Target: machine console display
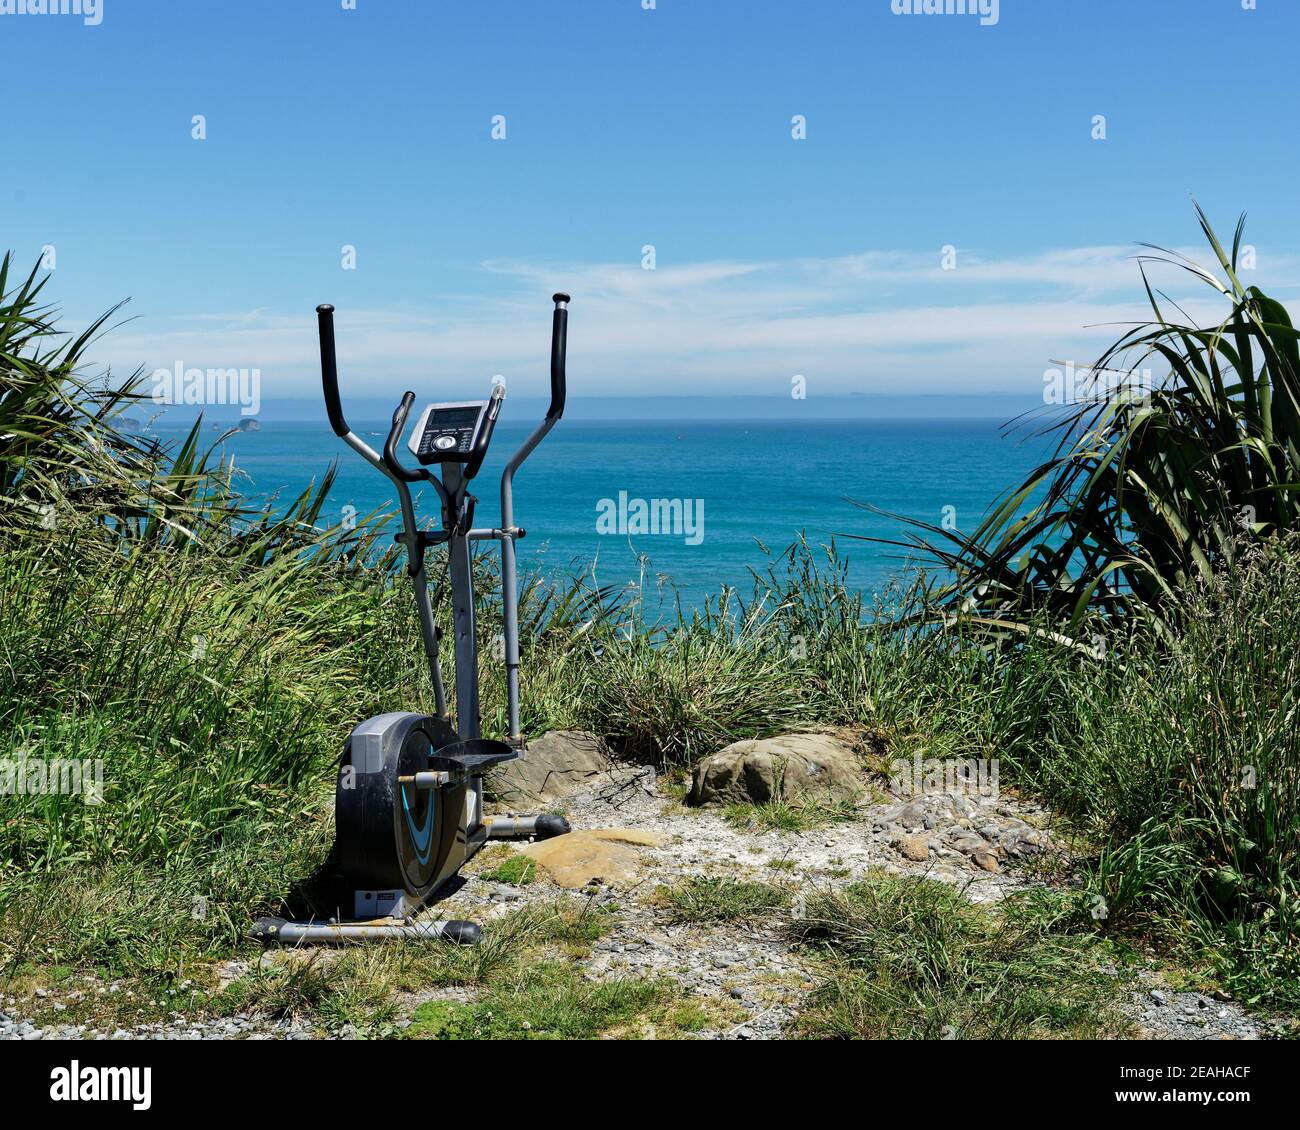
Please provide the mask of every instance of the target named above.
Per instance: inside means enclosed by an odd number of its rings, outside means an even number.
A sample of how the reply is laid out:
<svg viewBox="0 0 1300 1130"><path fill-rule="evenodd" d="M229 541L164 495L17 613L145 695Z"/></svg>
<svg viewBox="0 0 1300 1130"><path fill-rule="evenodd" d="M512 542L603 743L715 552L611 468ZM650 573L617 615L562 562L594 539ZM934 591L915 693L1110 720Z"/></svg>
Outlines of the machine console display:
<svg viewBox="0 0 1300 1130"><path fill-rule="evenodd" d="M463 462L469 457L488 405L487 401L429 405L422 413L408 443L408 447L422 465L447 462Z"/></svg>

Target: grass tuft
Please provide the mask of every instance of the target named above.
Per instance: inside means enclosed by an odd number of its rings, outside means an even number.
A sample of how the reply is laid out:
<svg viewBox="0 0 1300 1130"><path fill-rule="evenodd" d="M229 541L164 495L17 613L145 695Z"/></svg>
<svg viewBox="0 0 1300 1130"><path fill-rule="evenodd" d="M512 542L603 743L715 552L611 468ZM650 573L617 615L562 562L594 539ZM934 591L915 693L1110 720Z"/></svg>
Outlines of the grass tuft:
<svg viewBox="0 0 1300 1130"><path fill-rule="evenodd" d="M789 904L791 899L790 891L767 883L739 880L728 877L710 877L694 876L670 887L660 888L660 898L671 912L672 922L680 924L704 924L753 921L768 916Z"/></svg>
<svg viewBox="0 0 1300 1130"><path fill-rule="evenodd" d="M1127 1034L1127 1027L1117 1008L1125 978L1116 974L1111 952L1092 935L1079 929L1080 911L1076 900L1013 895L997 912L972 904L954 888L931 880L880 875L839 892L825 892L808 899L805 916L791 923L792 935L824 960L824 978L798 1021L801 1034L813 1038L890 1039L948 1039L1101 1038Z"/></svg>

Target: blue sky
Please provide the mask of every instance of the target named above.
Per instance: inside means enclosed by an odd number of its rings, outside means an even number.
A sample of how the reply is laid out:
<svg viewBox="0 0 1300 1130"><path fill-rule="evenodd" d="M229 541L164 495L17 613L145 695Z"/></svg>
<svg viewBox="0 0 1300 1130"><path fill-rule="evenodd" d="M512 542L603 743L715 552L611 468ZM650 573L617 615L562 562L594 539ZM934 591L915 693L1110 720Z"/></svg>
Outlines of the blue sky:
<svg viewBox="0 0 1300 1130"><path fill-rule="evenodd" d="M571 367L576 383L607 393L787 394L791 375L805 375L809 392L1032 392L1053 359L1091 360L1112 333L1082 327L1140 315L1141 283L1131 256L1139 240L1201 251L1189 197L1196 195L1226 236L1243 209L1259 263L1249 280L1292 298L1300 253L1296 152L1281 131L1300 109L1293 61L1300 11L1294 0L1114 0L1001 0L994 26L970 16L895 16L889 0L658 0L651 11L638 0L359 0L351 11L338 0L104 0L98 27L73 16L0 15L11 131L0 198L1 241L28 264L49 244L58 256L50 291L78 321L129 295L133 321L99 343L97 358L120 369L173 365L259 366L266 398L317 396L312 306L327 299L338 307L341 361L369 395L385 395L415 382L464 391L502 372L517 392L541 390L551 289L573 291ZM1218 310L1200 289L1169 277L1197 315ZM940 269L944 245L957 248L956 271ZM807 140L791 138L792 116L806 117ZM356 247L356 270L341 269L343 245ZM194 114L206 116L206 140L191 138ZM493 115L506 116L506 139L491 138ZM1090 137L1096 114L1106 115L1106 140ZM654 245L656 270L642 270L643 246Z"/></svg>

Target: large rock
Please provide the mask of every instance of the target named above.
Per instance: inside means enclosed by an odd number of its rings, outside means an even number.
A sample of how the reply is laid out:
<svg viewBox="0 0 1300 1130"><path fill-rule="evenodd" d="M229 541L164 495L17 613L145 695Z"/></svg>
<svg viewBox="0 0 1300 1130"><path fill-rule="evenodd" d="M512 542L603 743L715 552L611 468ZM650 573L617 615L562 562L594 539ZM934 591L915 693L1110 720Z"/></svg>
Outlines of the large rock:
<svg viewBox="0 0 1300 1130"><path fill-rule="evenodd" d="M595 734L582 731L552 731L530 741L523 758L508 763L491 780L491 792L503 805L519 810L554 801L595 784L596 778L610 768L609 752L603 740Z"/></svg>
<svg viewBox="0 0 1300 1130"><path fill-rule="evenodd" d="M655 847L663 845L662 837L654 833L631 829L614 828L590 831L579 831L532 843L522 849L523 854L535 860L559 887L573 889L581 888L593 882L615 885L633 880L641 868L641 857L637 847Z"/></svg>
<svg viewBox="0 0 1300 1130"><path fill-rule="evenodd" d="M800 733L765 739L738 741L696 764L687 803L695 805L714 803L765 803L779 798L796 805L859 800L867 790L866 770L858 754L845 742L829 734Z"/></svg>

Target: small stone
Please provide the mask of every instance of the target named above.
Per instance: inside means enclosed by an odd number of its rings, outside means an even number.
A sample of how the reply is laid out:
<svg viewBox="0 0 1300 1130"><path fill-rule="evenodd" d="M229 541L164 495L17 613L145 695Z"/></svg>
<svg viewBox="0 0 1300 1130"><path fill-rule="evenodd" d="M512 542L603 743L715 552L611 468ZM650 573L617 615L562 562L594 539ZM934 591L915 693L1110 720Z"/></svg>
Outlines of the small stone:
<svg viewBox="0 0 1300 1130"><path fill-rule="evenodd" d="M997 857L991 850L986 848L977 850L972 854L972 858L975 863L984 870L990 872L998 872L1000 869Z"/></svg>
<svg viewBox="0 0 1300 1130"><path fill-rule="evenodd" d="M917 801L904 806L898 815L897 821L902 827L910 829L918 828L924 825L926 813L922 805Z"/></svg>
<svg viewBox="0 0 1300 1130"><path fill-rule="evenodd" d="M953 848L967 855L972 855L978 851L988 851L989 845L979 833L963 831L953 836L950 841Z"/></svg>
<svg viewBox="0 0 1300 1130"><path fill-rule="evenodd" d="M1157 989L1150 991L1149 995L1152 1001L1161 1006L1165 1006L1168 1002L1168 996L1162 991Z"/></svg>
<svg viewBox="0 0 1300 1130"><path fill-rule="evenodd" d="M923 862L929 859L929 840L924 834L910 834L899 837L897 843L898 850L907 859L919 862Z"/></svg>

